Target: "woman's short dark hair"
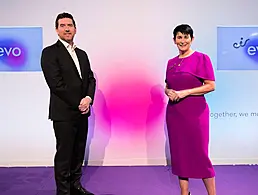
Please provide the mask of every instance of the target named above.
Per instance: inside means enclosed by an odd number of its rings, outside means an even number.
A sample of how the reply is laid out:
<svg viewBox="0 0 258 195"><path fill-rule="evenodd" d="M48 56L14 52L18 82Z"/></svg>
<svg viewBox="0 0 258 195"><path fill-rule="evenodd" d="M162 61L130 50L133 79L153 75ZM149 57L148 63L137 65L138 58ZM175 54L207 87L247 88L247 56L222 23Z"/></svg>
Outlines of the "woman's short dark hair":
<svg viewBox="0 0 258 195"><path fill-rule="evenodd" d="M190 35L191 38L193 38L193 30L190 25L186 24L183 24L176 26L174 30L173 31L173 36L175 40L177 33L182 32L180 33L184 34Z"/></svg>

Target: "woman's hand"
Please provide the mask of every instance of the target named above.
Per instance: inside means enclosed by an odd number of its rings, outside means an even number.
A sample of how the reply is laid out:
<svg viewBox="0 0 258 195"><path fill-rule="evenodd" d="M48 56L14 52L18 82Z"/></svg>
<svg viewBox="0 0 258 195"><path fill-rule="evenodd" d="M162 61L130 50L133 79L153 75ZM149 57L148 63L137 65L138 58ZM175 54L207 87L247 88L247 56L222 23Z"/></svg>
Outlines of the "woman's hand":
<svg viewBox="0 0 258 195"><path fill-rule="evenodd" d="M175 99L177 96L177 95L174 90L170 89L169 90L166 86L165 91L165 93L169 98L171 101L175 101Z"/></svg>
<svg viewBox="0 0 258 195"><path fill-rule="evenodd" d="M179 100L184 98L188 96L189 94L190 96L190 90L181 90L179 91L174 91L175 94L174 101L179 101Z"/></svg>

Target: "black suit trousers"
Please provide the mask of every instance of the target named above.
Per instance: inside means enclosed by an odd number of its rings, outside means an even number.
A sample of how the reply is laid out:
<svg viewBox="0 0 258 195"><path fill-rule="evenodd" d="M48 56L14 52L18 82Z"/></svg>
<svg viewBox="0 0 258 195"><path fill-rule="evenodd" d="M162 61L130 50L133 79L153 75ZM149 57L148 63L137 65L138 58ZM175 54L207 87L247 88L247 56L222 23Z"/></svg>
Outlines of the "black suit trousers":
<svg viewBox="0 0 258 195"><path fill-rule="evenodd" d="M53 126L55 134L56 140L56 152L54 160L55 180L56 180L57 192L58 195L70 195L70 188L73 187L80 186L80 179L82 175L82 166L84 159L86 143L88 130L88 117L85 115L81 115L78 119L69 121L53 121Z"/></svg>

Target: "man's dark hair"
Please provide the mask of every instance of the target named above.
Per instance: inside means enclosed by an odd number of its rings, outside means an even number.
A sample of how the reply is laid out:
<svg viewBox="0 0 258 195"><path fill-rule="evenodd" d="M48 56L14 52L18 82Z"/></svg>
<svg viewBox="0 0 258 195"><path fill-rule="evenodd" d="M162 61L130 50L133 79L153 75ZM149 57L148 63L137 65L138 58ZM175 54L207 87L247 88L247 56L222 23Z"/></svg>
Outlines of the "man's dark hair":
<svg viewBox="0 0 258 195"><path fill-rule="evenodd" d="M56 17L55 26L57 30L59 24L59 22L58 24L59 19L68 18L70 18L72 21L75 28L76 28L76 24L74 19L72 15L68 13L63 12L63 13L58 14L57 19Z"/></svg>

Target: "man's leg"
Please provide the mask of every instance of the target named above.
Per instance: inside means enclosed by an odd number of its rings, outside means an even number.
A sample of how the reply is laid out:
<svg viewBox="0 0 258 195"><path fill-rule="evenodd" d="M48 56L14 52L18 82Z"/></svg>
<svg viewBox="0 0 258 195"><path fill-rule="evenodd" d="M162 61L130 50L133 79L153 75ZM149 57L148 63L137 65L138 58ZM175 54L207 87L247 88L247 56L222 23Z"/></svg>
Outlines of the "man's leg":
<svg viewBox="0 0 258 195"><path fill-rule="evenodd" d="M83 115L83 116L80 117L80 119L77 124L77 132L75 138L74 146L73 151L73 155L71 165L71 183L74 187L78 187L81 185L80 181L82 174L82 166L84 159L86 143L88 131L88 117L87 117Z"/></svg>
<svg viewBox="0 0 258 195"><path fill-rule="evenodd" d="M84 188L83 187L80 180L81 180L82 172L82 165L84 160L86 143L88 131L88 119L89 118L84 115L82 115L78 124L78 130L75 139L73 155L71 166L71 187L73 195L95 195Z"/></svg>
<svg viewBox="0 0 258 195"><path fill-rule="evenodd" d="M53 124L56 140L56 152L54 160L55 179L56 181L57 191L57 195L70 195L70 172L71 160L73 151L73 147L76 133L73 122L60 122L54 121Z"/></svg>

